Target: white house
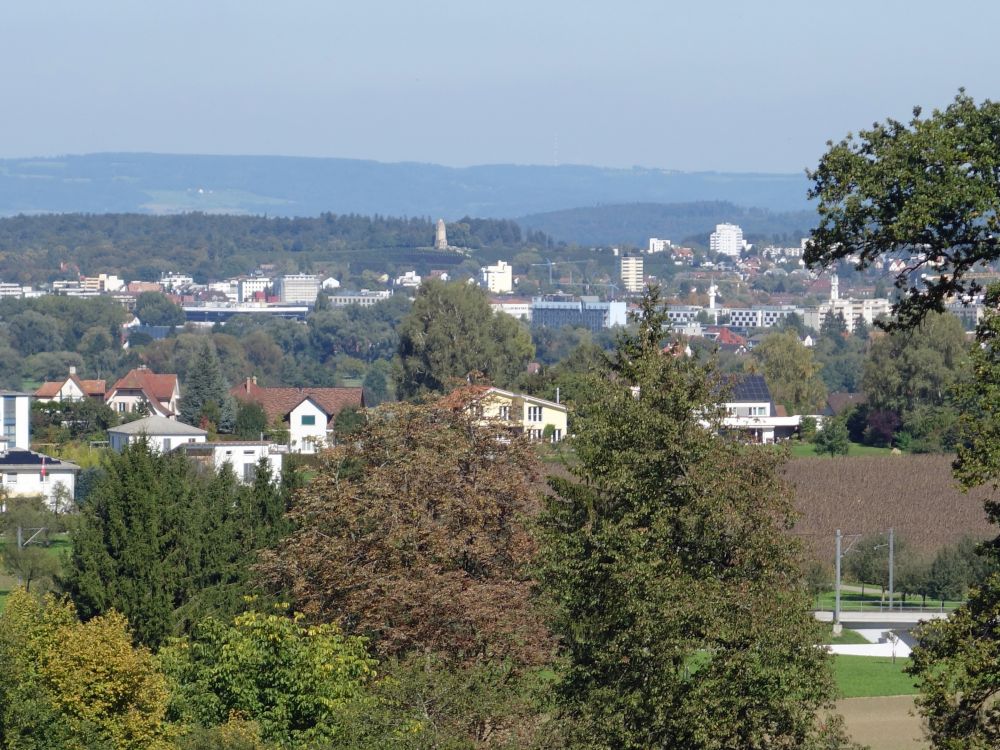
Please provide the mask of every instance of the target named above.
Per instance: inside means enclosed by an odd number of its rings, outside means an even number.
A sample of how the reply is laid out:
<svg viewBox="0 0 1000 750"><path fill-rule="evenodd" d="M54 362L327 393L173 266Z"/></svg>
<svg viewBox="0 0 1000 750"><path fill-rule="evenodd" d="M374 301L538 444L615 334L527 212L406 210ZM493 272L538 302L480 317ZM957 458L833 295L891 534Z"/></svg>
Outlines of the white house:
<svg viewBox="0 0 1000 750"><path fill-rule="evenodd" d="M97 380L83 380L78 377L74 366L70 366L68 376L61 381L45 381L34 394L35 398L40 402L52 402L81 401L88 397L104 402L106 390L106 383L103 379Z"/></svg>
<svg viewBox="0 0 1000 750"><path fill-rule="evenodd" d="M513 290L512 271L512 267L503 260L499 260L495 265L482 267L481 272L482 283L491 293L498 294L504 294L509 293Z"/></svg>
<svg viewBox="0 0 1000 750"><path fill-rule="evenodd" d="M773 443L777 439L788 438L798 430L801 417L787 415L773 403L769 389L763 377L759 375L748 375L732 383L732 391L724 404L726 414L723 420L723 428L728 431L741 433L753 442L764 443Z"/></svg>
<svg viewBox="0 0 1000 750"><path fill-rule="evenodd" d="M178 379L175 374L155 374L144 365L132 370L114 384L106 395L106 402L115 411L121 414L133 412L140 408L147 408L152 415L167 417L175 417L179 407L180 396Z"/></svg>
<svg viewBox="0 0 1000 750"><path fill-rule="evenodd" d="M29 450L10 446L7 440L0 438L0 473L3 489L8 496L42 496L50 508L56 509L56 505L61 501L71 500L74 496L76 475L80 470L79 466Z"/></svg>
<svg viewBox="0 0 1000 750"><path fill-rule="evenodd" d="M115 427L108 430L110 447L117 452L121 452L128 444L136 442L145 436L151 448L163 454L185 443L205 443L207 432L199 428L160 416L152 416Z"/></svg>
<svg viewBox="0 0 1000 750"><path fill-rule="evenodd" d="M274 481L280 481L282 470L282 455L284 451L278 446L268 441L233 441L229 442L204 442L184 443L177 448L190 458L205 466L209 466L216 472L228 463L239 481L249 484L255 481L257 468L261 459L267 459Z"/></svg>
<svg viewBox="0 0 1000 750"><path fill-rule="evenodd" d="M311 387L307 388L263 387L256 385L256 378L247 378L244 382L230 389L231 396L243 402L256 402L262 406L270 423L279 422L287 426L289 433L289 450L296 453L314 453L334 443L333 421L343 409L360 409L365 407L362 388L329 388Z"/></svg>

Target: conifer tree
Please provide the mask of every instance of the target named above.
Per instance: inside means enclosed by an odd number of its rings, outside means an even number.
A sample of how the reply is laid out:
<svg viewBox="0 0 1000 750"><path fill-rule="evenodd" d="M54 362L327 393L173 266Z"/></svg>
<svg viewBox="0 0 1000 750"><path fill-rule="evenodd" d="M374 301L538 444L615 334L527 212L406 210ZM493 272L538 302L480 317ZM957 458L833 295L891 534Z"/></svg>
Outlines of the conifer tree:
<svg viewBox="0 0 1000 750"><path fill-rule="evenodd" d="M212 342L206 338L201 349L194 359L188 372L180 405L181 420L194 425L212 424L221 432L232 432L236 421L235 405L222 375L219 359Z"/></svg>
<svg viewBox="0 0 1000 750"><path fill-rule="evenodd" d="M646 748L805 747L818 740L817 709L830 701L835 691L826 654L815 646L819 638L796 561L798 545L787 533L794 517L789 489L780 476L780 453L719 436L721 384L714 366L661 351L665 319L655 289L644 298L637 331L620 337L611 380L593 390L600 395L577 415L575 479L552 479L554 493L542 517L539 580L553 607L552 627L562 637L568 666L559 684L558 702L573 748ZM835 730L822 747L839 747Z"/></svg>

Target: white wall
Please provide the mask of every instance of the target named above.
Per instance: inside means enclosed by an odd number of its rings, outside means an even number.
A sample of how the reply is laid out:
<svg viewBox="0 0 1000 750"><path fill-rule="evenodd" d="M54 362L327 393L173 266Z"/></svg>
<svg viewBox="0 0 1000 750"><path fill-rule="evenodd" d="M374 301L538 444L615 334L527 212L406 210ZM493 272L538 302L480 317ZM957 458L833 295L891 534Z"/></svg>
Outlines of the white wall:
<svg viewBox="0 0 1000 750"><path fill-rule="evenodd" d="M205 436L201 435L194 436L190 435L145 435L145 433L134 435L113 432L109 432L110 447L117 452L121 452L126 445L137 441L144 435L147 439L151 450L164 453L175 448L184 443L202 443L206 441Z"/></svg>
<svg viewBox="0 0 1000 750"><path fill-rule="evenodd" d="M299 453L314 453L326 446L328 425L326 415L313 401L306 399L291 411L289 416L290 450ZM314 424L304 424L302 420L308 421L311 416Z"/></svg>
<svg viewBox="0 0 1000 750"><path fill-rule="evenodd" d="M224 444L215 446L213 453L214 464L217 470L227 463L231 466L237 478L241 481L252 481L256 467L262 457L268 459L273 477L280 481L282 469L282 454L271 452L269 445L250 445L235 443L231 445ZM246 467L250 467L248 476Z"/></svg>
<svg viewBox="0 0 1000 750"><path fill-rule="evenodd" d="M65 486L71 500L75 495L75 472L54 470L50 467L46 467L46 478L42 479L39 466L37 470L27 470L23 469L16 472L4 472L2 477L3 487L10 496L43 496L49 506L53 508L53 499L59 485ZM16 481L12 480L16 475Z"/></svg>

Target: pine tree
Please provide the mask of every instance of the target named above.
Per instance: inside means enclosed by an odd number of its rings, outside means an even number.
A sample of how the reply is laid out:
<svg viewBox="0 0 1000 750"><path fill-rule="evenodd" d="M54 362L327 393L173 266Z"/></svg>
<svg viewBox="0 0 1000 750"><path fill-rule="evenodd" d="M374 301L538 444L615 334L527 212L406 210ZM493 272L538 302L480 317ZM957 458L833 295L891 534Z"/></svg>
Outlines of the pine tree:
<svg viewBox="0 0 1000 750"><path fill-rule="evenodd" d="M578 412L575 445L579 460L574 479L556 479L541 524L542 546L538 579L554 609L553 627L563 640L568 666L559 684L558 702L573 747L636 748L806 747L820 735L815 712L835 695L828 659L821 649L796 561L798 545L786 532L794 515L789 488L780 477L780 454L718 436L720 379L712 364L661 354L665 318L654 291L644 299L637 332L620 338L612 379L593 391L602 395Z"/></svg>
<svg viewBox="0 0 1000 750"><path fill-rule="evenodd" d="M200 351L194 359L188 373L183 396L180 403L180 415L182 420L190 424L212 426L223 432L233 432L236 420L235 405L222 375L220 363L214 346L210 340L206 338Z"/></svg>

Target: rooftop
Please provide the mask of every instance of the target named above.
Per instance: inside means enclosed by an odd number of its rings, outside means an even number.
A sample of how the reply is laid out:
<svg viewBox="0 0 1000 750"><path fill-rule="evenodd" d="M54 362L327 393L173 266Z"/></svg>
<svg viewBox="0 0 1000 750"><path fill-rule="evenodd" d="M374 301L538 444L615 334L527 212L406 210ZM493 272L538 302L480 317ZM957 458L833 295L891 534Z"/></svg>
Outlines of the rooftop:
<svg viewBox="0 0 1000 750"><path fill-rule="evenodd" d="M205 430L171 419L159 416L151 416L108 429L109 433L132 435L136 435L144 433L148 435L185 436L204 436L208 434Z"/></svg>

